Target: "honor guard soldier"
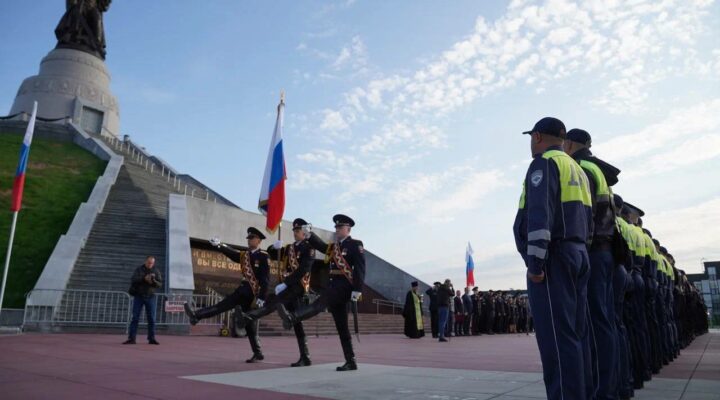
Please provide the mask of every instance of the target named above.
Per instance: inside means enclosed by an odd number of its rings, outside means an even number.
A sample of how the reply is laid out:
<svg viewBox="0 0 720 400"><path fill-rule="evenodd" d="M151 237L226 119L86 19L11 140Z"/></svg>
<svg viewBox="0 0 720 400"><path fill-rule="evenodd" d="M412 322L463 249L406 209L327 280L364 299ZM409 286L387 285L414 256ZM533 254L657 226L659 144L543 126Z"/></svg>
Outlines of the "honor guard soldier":
<svg viewBox="0 0 720 400"><path fill-rule="evenodd" d="M337 371L357 370L357 366L353 349L351 335L348 326L348 318L347 305L349 301L357 301L360 297L363 286L365 274L365 256L362 242L351 238L350 232L355 223L350 217L338 213L332 218L335 224L336 234L334 243L327 244L314 233L310 231L308 240L312 247L325 254L325 263L330 267L329 283L313 304L299 307L295 312L289 312L282 303L278 303L278 311L283 321L286 329L298 322L315 316L326 308L330 311L333 317L340 340L346 364L337 367Z"/></svg>
<svg viewBox="0 0 720 400"><path fill-rule="evenodd" d="M531 131L523 132L531 135L531 148L533 159L526 176L514 227L517 248L526 264L528 295L535 323L536 336L541 357L546 394L549 399L589 399L593 395L594 387L587 376L591 369L589 362L589 337L587 325L586 291L589 274L589 259L586 247L592 235L592 216L590 191L586 175L578 164L561 149L566 133L564 124L558 119L547 117L537 122Z"/></svg>
<svg viewBox="0 0 720 400"><path fill-rule="evenodd" d="M268 252L260 250L260 243L266 237L259 230L253 227L248 227L247 234L248 251L240 251L220 242L217 238L210 239L210 243L221 250L228 258L241 265L243 280L236 290L215 305L193 311L189 304L185 303L184 307L192 325L196 325L199 320L211 317L230 310L235 307L239 307L238 313L251 308L253 303L259 307L264 306L269 280ZM245 326L253 354L246 362L251 363L264 359L258 334L258 321Z"/></svg>
<svg viewBox="0 0 720 400"><path fill-rule="evenodd" d="M617 333L615 324L613 286L613 278L615 267L615 262L612 251L612 242L615 230L615 211L612 206L610 185L606 179L607 169L603 171L600 167L609 165L593 155L591 151L591 136L587 131L580 129L570 129L563 146L565 152L579 164L588 178L592 205L593 227L592 243L589 250L590 274L587 291L589 312L594 338L594 346L592 346L593 368L593 377L598 380L596 400L616 399L618 354L617 345Z"/></svg>
<svg viewBox="0 0 720 400"><path fill-rule="evenodd" d="M236 326L242 327L254 323L263 317L275 311L278 303L284 304L287 309L294 311L303 298L309 287L311 270L315 256L315 251L306 239L303 228L309 226L308 222L301 218L293 220L293 232L294 242L283 247L280 240L267 249L270 258L279 262L279 266L282 276L282 282L275 287L275 295L270 295L267 302L261 307L247 313L240 312L236 314ZM299 346L300 358L297 362L291 364L291 367L311 366L305 331L301 321L297 321L293 326L294 332Z"/></svg>

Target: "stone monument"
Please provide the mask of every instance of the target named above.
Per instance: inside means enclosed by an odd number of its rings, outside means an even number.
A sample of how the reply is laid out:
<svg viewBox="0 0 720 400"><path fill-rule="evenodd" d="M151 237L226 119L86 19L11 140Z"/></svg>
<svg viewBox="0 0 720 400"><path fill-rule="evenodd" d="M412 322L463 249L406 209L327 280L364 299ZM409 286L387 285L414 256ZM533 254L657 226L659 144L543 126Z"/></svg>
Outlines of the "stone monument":
<svg viewBox="0 0 720 400"><path fill-rule="evenodd" d="M66 10L55 31L58 41L57 46L42 59L39 73L24 80L19 89L9 114L25 112L29 114L32 108L33 101L38 101L38 117L53 119L69 117L90 134L113 136L119 137L119 111L117 99L110 92L110 75L104 61L106 53L102 15L109 7L111 0L66 0Z"/></svg>

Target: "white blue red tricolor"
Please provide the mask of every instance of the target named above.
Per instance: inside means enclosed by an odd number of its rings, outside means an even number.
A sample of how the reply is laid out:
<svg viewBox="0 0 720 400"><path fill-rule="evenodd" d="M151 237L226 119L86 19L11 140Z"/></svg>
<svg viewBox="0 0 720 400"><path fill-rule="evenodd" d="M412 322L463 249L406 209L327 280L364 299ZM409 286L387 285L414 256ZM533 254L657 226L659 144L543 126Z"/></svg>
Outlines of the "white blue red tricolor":
<svg viewBox="0 0 720 400"><path fill-rule="evenodd" d="M472 256L473 252L474 253L472 248L469 242L468 243L466 253L466 287L475 286L474 277L474 264Z"/></svg>
<svg viewBox="0 0 720 400"><path fill-rule="evenodd" d="M26 171L29 155L31 142L32 142L37 110L37 102L34 102L32 114L24 137L20 152L20 156L13 185L10 211L15 212L20 210L22 201L25 179Z"/></svg>
<svg viewBox="0 0 720 400"><path fill-rule="evenodd" d="M283 216L285 203L285 187L286 173L283 149L282 134L284 103L282 96L278 107L278 111L276 123L269 151L258 205L259 211L266 216L266 229L273 233L279 226Z"/></svg>

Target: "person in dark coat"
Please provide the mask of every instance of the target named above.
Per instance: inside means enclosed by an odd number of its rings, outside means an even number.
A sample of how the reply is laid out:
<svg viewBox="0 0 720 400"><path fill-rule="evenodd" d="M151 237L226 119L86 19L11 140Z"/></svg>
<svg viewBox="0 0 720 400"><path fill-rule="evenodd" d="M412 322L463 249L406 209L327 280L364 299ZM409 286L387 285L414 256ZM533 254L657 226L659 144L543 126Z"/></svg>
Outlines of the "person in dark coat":
<svg viewBox="0 0 720 400"><path fill-rule="evenodd" d="M439 331L439 342L447 342L446 335L447 324L449 317L449 310L453 295L454 295L452 285L449 279L446 279L444 284L440 285L437 291L438 295L438 310L439 322L438 327Z"/></svg>
<svg viewBox="0 0 720 400"><path fill-rule="evenodd" d="M472 335L479 335L481 330L481 297L478 291L478 287L474 287L472 296L471 294L472 306L471 327L471 331Z"/></svg>
<svg viewBox="0 0 720 400"><path fill-rule="evenodd" d="M411 290L409 290L406 296L403 312L403 316L405 321L404 329L404 333L407 337L415 339L423 337L425 335L423 322L422 309L422 296L417 294L418 288L418 281L411 282Z"/></svg>
<svg viewBox="0 0 720 400"><path fill-rule="evenodd" d="M463 332L462 330L463 335L470 335L470 329L473 307L473 302L470 293L470 288L466 287L464 295L462 296L462 300L464 311Z"/></svg>
<svg viewBox="0 0 720 400"><path fill-rule="evenodd" d="M433 338L438 338L438 300L437 301L438 293L438 289L441 285L440 282L434 282L433 287L429 288L426 292L429 300L429 308L431 319L431 332Z"/></svg>
<svg viewBox="0 0 720 400"><path fill-rule="evenodd" d="M495 303L494 294L492 290L491 290L483 294L482 300L483 308L482 313L484 314L485 330L487 334L493 335L494 333L493 327L495 318Z"/></svg>
<svg viewBox="0 0 720 400"><path fill-rule="evenodd" d="M464 304L462 299L461 292L458 290L453 300L454 302L454 332L455 336L463 336L464 332L463 331L464 322L466 313L465 312Z"/></svg>
<svg viewBox="0 0 720 400"><path fill-rule="evenodd" d="M155 289L161 287L162 283L162 277L160 271L154 268L155 260L154 256L148 256L143 264L135 270L131 279L131 285L129 292L133 297L133 310L132 319L128 334L128 339L122 344L135 344L140 314L145 307L148 330L147 340L149 344L159 345L155 338L155 324L156 302Z"/></svg>

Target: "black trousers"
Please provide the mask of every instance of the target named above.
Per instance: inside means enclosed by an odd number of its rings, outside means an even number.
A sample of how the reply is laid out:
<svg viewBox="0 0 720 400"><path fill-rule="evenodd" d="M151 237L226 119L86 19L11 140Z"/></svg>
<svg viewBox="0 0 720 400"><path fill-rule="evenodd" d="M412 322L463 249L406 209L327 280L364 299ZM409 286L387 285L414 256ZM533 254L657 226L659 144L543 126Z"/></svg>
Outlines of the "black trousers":
<svg viewBox="0 0 720 400"><path fill-rule="evenodd" d="M311 318L321 312L326 308L332 315L346 361L354 361L355 356L353 351L351 334L348 325L348 304L350 300L352 292L352 287L349 281L345 278L340 276L336 277L331 275L328 286L322 291L317 299L312 304L298 307L295 313L296 321L300 322L303 320Z"/></svg>
<svg viewBox="0 0 720 400"><path fill-rule="evenodd" d="M438 322L439 324L438 317L438 311L439 310L435 309L430 311L431 321L431 329L433 339L438 337Z"/></svg>

